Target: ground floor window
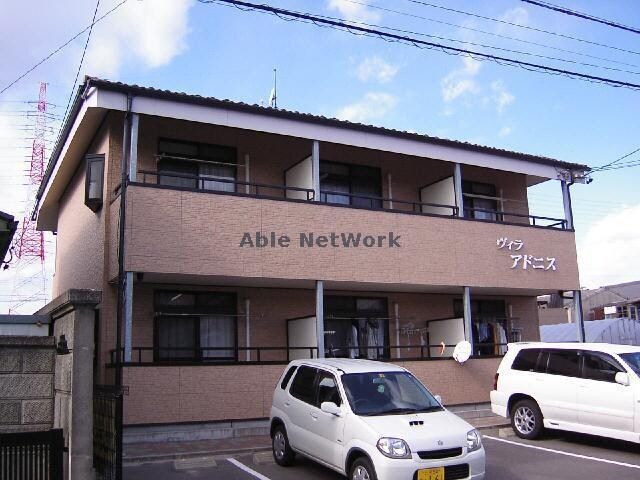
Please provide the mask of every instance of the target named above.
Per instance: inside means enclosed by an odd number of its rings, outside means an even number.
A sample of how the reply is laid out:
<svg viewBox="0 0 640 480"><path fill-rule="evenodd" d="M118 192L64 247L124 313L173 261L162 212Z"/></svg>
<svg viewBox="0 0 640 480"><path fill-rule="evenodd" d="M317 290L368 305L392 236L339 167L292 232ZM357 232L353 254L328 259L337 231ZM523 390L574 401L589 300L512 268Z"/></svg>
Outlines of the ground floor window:
<svg viewBox="0 0 640 480"><path fill-rule="evenodd" d="M226 292L200 292L156 291L154 299L155 320L154 325L154 358L159 361L236 360L237 333L236 316L236 294Z"/></svg>
<svg viewBox="0 0 640 480"><path fill-rule="evenodd" d="M474 355L503 355L507 349L506 344L508 340L507 334L508 328L506 314L506 306L504 300L471 300L471 311L473 342L474 346ZM454 300L454 316L459 317L464 317L462 298Z"/></svg>
<svg viewBox="0 0 640 480"><path fill-rule="evenodd" d="M377 359L389 357L388 312L386 298L369 298L346 296L324 296L325 354L328 357L359 358Z"/></svg>

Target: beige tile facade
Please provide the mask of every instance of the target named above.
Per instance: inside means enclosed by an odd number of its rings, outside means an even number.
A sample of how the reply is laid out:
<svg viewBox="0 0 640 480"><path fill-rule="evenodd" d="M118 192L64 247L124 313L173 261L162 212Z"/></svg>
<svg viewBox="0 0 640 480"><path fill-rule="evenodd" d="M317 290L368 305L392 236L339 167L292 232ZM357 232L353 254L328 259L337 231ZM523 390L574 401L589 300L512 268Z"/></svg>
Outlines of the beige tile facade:
<svg viewBox="0 0 640 480"><path fill-rule="evenodd" d="M567 231L296 202L162 188L135 183L127 188L125 269L136 273L133 302L133 346L153 347L155 289L234 291L238 298L237 346L246 347L245 299L250 299L250 346L286 347L286 319L315 314L314 280L326 280L328 293L380 296L387 298L390 317L397 303L401 327L410 322L421 328L429 320L453 316L453 299L461 298L462 286L472 287L472 297L505 299L512 327L522 329L523 339L538 339L537 292L579 289L574 232ZM59 202L55 295L69 288L95 288L104 291L100 307L97 382L113 382L113 368L106 368L115 345L120 197L114 193L120 182L123 129L123 114L109 112L87 153L104 153L107 159L105 171L105 202L97 214L84 206L84 168L79 168ZM267 417L273 389L284 365L276 365L164 366L124 367L123 382L131 392L125 398L125 424L192 422ZM309 140L145 116L140 118L137 182L155 182L155 177L142 171L155 171L158 139L165 138L237 146L239 164L250 158L250 182L284 185L284 171L311 153ZM325 143L321 145L321 159L381 167L383 196L418 203L420 187L453 174L453 163ZM410 361L402 362L449 404L487 401L499 358L472 359L463 367L450 360ZM463 179L493 183L506 201L504 210L528 215L525 175L475 167L462 167ZM324 235L337 232L400 236L401 247L299 247L300 232ZM243 233L271 232L290 235L291 247L240 248ZM511 268L513 254L555 259L556 270ZM525 242L521 250L498 249L496 242L501 237ZM264 352L261 360L285 361L284 352ZM418 338L402 335L400 345L420 343ZM395 343L395 321L389 325L390 345ZM147 278L160 275L170 283L158 284ZM417 356L417 349L403 349L402 357ZM139 359L151 362L152 354L148 351ZM508 222L525 223L526 219L512 217ZM284 197L282 191L272 190L267 194ZM238 180L245 180L243 168L238 169Z"/></svg>

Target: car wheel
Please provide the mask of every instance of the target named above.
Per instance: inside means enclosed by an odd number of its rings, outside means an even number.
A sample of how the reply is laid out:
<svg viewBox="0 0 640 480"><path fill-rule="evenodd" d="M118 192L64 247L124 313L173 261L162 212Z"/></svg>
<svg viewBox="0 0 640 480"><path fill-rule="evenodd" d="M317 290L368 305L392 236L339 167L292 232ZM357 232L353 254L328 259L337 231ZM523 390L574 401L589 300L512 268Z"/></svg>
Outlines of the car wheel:
<svg viewBox="0 0 640 480"><path fill-rule="evenodd" d="M518 437L525 439L534 439L538 437L542 430L543 426L543 417L538 405L535 401L528 399L524 399L516 403L512 409L511 414L511 424L514 431Z"/></svg>
<svg viewBox="0 0 640 480"><path fill-rule="evenodd" d="M360 457L354 461L351 467L349 477L350 480L378 480L373 466L370 460L366 457Z"/></svg>
<svg viewBox="0 0 640 480"><path fill-rule="evenodd" d="M276 463L282 466L289 466L293 464L295 456L295 452L290 447L285 427L280 425L275 428L272 440L272 446L273 456Z"/></svg>

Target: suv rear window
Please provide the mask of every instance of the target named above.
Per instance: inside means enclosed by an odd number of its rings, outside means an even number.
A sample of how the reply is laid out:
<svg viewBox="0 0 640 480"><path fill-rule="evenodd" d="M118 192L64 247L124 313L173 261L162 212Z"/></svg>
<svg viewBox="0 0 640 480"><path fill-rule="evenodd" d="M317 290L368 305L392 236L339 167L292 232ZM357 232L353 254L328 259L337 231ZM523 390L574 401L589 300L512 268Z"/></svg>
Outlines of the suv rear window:
<svg viewBox="0 0 640 480"><path fill-rule="evenodd" d="M514 370L525 371L531 371L529 372L539 371L536 367L541 350L542 349L523 349L518 352L515 358L511 368Z"/></svg>
<svg viewBox="0 0 640 480"><path fill-rule="evenodd" d="M315 390L314 386L317 370L314 368L306 366L299 367L292 384L290 388L290 392L292 396L302 401L310 404L314 404Z"/></svg>

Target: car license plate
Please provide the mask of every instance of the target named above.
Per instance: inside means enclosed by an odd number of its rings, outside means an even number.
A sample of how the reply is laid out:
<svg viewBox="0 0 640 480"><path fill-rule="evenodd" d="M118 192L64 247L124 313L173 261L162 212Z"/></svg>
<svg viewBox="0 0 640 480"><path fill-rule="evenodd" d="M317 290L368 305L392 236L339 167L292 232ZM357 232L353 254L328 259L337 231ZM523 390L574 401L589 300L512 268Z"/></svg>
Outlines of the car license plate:
<svg viewBox="0 0 640 480"><path fill-rule="evenodd" d="M431 468L418 470L417 480L445 480L444 467L439 467L435 468Z"/></svg>

